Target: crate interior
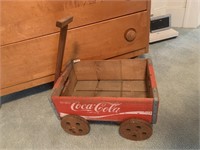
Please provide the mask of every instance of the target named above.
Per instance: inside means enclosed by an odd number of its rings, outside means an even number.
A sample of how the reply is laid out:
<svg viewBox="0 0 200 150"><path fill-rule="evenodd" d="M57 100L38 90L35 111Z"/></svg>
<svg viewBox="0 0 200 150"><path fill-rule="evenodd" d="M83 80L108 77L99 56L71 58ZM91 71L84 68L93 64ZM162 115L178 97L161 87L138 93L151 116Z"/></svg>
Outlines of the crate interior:
<svg viewBox="0 0 200 150"><path fill-rule="evenodd" d="M66 96L99 97L124 97L145 98L152 97L150 93L151 89L147 68L147 59L130 59L128 60L121 60L87 61L81 61L74 64L70 73L68 79L65 84L62 94L62 96Z"/></svg>

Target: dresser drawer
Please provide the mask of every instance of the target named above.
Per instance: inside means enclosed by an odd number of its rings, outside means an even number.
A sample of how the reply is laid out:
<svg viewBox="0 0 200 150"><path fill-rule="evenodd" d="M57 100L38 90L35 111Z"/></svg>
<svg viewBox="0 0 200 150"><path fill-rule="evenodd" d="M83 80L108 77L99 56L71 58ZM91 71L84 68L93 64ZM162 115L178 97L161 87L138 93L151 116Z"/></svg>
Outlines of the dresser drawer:
<svg viewBox="0 0 200 150"><path fill-rule="evenodd" d="M67 44L65 52L64 62L68 62L71 58L74 59L84 59L89 60L96 59L108 59L134 51L136 51L147 47L149 38L148 28L148 24L149 18L148 14L145 10L144 12L137 13L118 18L113 19L99 23L91 25L81 28L74 30L69 30L69 35L67 40ZM146 48L146 53L148 50Z"/></svg>
<svg viewBox="0 0 200 150"><path fill-rule="evenodd" d="M147 28L149 27L148 24L149 18L148 14L146 11L138 13L121 17L75 29L69 29L67 40L63 66L65 66L68 61L72 59L108 59L113 57L142 49L146 52L148 51L147 45L148 41L149 34ZM55 70L58 41L59 33L54 34L45 36L38 38L25 41L5 46L2 46L1 50L2 58L1 67L3 72L1 82L2 92L13 86L20 86L20 84L26 84L31 81L31 85L35 86L34 81L39 84L40 83L46 83L52 81ZM127 36L131 40L127 40ZM36 82L39 80L41 82ZM127 32L131 31L131 33Z"/></svg>
<svg viewBox="0 0 200 150"><path fill-rule="evenodd" d="M0 10L1 16L1 45L7 44L41 36L58 32L58 30L55 26L55 22L60 19L67 16L73 16L74 20L72 24L70 24L69 28L74 28L95 23L117 17L142 11L147 10L148 5L148 1L127 1L129 0L111 2L100 0L101 1L91 0L77 1L73 0L57 1L46 1L42 0L25 2L27 1L19 1L5 1L1 2L1 12Z"/></svg>

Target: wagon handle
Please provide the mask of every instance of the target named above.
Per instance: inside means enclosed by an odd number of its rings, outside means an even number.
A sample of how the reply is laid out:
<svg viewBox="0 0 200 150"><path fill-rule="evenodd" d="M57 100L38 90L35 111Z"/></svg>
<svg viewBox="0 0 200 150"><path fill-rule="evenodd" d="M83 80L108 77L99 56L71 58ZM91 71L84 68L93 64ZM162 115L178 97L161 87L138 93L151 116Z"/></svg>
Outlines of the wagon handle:
<svg viewBox="0 0 200 150"><path fill-rule="evenodd" d="M72 22L73 21L73 17L69 17L64 19L59 20L56 22L56 26L60 28L59 44L58 45L57 61L55 73L54 85L55 84L61 73L63 60L64 53L66 40L68 27L68 24Z"/></svg>

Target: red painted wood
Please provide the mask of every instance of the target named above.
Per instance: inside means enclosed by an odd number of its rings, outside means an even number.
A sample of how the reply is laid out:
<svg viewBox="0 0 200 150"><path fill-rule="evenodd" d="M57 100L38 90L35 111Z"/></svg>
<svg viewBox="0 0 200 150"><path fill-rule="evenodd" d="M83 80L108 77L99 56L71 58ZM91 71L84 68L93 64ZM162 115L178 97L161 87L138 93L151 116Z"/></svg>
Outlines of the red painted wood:
<svg viewBox="0 0 200 150"><path fill-rule="evenodd" d="M153 93L154 100L158 101L157 102L156 101L157 105L156 107L158 108L152 108L157 110L156 115L157 116L158 115L159 101L159 97L157 87L155 76L154 69L152 63L148 63L148 68L147 68L149 72L151 86L152 90L153 88L154 95ZM155 120L154 124L156 122Z"/></svg>
<svg viewBox="0 0 200 150"><path fill-rule="evenodd" d="M69 74L72 68L72 64L71 63L73 62L69 62L67 65L67 66L61 76L59 77L54 85L53 89L59 88L62 83L63 78L66 78L64 77L69 76Z"/></svg>
<svg viewBox="0 0 200 150"><path fill-rule="evenodd" d="M148 68L150 76L150 80L152 88L157 88L156 79L155 80L155 75L154 71L153 66L152 64L148 64Z"/></svg>
<svg viewBox="0 0 200 150"><path fill-rule="evenodd" d="M53 102L55 106L56 110L60 116L61 117L71 114L81 116L88 120L110 121L115 121L119 122L132 118L142 119L149 122L150 123L152 123L152 118L153 104L154 98L133 98L117 97L119 98L111 97L79 97L61 96L57 96L53 95L52 98ZM152 64L153 63L148 63L147 68L150 75L151 88L153 89L157 89L154 71ZM60 88L62 79L64 75L63 73L54 86L54 90Z"/></svg>
<svg viewBox="0 0 200 150"><path fill-rule="evenodd" d="M54 85L53 89L55 89L59 87L61 83L63 76L60 76L57 80L57 81Z"/></svg>
<svg viewBox="0 0 200 150"><path fill-rule="evenodd" d="M145 120L151 123L152 121L152 114L153 98L125 98L103 97L63 97L53 96L52 99L57 111L60 115L61 118L65 115L72 114L81 116L88 120L110 121L121 121L132 118L136 118Z"/></svg>

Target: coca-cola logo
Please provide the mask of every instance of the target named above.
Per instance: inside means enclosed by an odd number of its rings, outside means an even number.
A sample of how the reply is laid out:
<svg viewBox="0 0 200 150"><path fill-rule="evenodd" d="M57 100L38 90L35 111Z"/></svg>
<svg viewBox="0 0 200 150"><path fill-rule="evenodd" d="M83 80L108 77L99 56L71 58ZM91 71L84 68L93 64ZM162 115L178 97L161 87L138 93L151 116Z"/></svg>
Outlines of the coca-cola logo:
<svg viewBox="0 0 200 150"><path fill-rule="evenodd" d="M93 103L89 104L82 104L79 102L74 102L76 103L72 103L71 106L71 110L76 111L85 111L92 112L101 113L99 112L104 113L119 113L120 111L120 107L118 107L122 104L116 103L111 103L107 102L92 104Z"/></svg>

